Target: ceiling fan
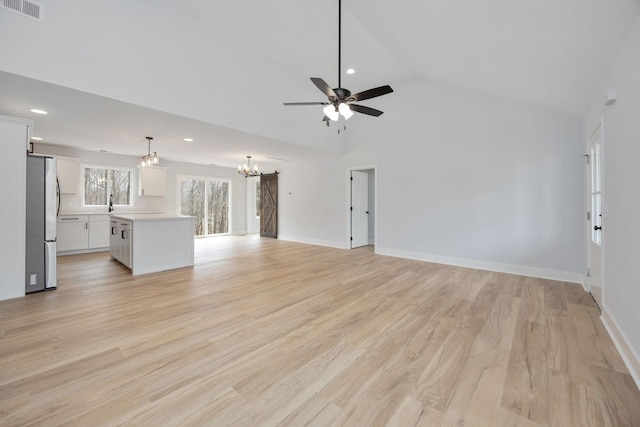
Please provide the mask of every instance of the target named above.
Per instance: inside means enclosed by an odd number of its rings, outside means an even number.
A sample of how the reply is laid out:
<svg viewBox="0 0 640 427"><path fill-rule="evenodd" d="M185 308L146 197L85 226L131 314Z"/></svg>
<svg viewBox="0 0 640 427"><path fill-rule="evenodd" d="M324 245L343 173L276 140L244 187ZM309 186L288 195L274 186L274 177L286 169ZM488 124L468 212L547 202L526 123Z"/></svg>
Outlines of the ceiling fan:
<svg viewBox="0 0 640 427"><path fill-rule="evenodd" d="M347 120L356 112L377 117L384 113L380 110L353 103L391 93L394 90L388 85L378 87L354 94L347 89L341 87L341 6L342 0L338 0L338 88L332 88L321 78L313 77L309 79L328 97L328 101L320 102L301 102L283 103L287 106L293 106L324 105L323 111L324 113L323 121L329 126L330 121L337 121L341 115Z"/></svg>

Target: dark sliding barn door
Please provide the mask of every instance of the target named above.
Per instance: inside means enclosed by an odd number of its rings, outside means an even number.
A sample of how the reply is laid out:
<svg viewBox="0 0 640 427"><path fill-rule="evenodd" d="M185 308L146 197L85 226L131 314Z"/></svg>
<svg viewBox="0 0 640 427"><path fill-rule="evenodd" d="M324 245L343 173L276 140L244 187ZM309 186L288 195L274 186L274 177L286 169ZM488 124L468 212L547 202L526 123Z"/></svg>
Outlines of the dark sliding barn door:
<svg viewBox="0 0 640 427"><path fill-rule="evenodd" d="M264 237L277 238L277 212L278 186L277 173L271 174L262 174L260 178L260 236Z"/></svg>

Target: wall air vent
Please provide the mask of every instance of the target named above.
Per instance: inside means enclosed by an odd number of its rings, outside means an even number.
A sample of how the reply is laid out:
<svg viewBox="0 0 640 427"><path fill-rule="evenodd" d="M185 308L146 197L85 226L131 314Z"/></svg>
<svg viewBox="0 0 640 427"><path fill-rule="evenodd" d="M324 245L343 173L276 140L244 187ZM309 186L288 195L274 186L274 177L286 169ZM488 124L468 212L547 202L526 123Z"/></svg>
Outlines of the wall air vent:
<svg viewBox="0 0 640 427"><path fill-rule="evenodd" d="M24 16L43 22L43 7L39 4L32 1L24 0L0 0L0 6L4 9L10 10L23 16Z"/></svg>

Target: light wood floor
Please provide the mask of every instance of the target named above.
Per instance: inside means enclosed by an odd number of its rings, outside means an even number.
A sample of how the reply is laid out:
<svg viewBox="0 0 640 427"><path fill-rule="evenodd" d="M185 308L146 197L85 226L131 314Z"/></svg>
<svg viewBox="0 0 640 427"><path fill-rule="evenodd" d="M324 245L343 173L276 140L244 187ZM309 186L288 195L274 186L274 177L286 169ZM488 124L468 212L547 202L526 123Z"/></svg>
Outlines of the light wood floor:
<svg viewBox="0 0 640 427"><path fill-rule="evenodd" d="M347 251L251 237L226 237L197 241L197 265L191 268L135 277L105 253L59 257L59 289L0 303L0 426L47 425L108 426L112 425L193 426L441 426L640 426L640 395L600 321L597 309L579 285L378 256L369 248Z"/></svg>

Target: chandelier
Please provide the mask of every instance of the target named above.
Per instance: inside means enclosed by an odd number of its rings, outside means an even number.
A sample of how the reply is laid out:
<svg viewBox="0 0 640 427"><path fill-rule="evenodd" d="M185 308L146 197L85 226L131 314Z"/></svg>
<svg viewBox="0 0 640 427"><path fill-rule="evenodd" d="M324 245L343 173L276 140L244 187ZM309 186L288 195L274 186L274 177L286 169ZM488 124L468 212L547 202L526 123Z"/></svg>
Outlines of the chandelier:
<svg viewBox="0 0 640 427"><path fill-rule="evenodd" d="M251 160L251 156L246 156L247 158L247 163L241 166L238 166L238 172L246 177L250 177L257 176L261 175L261 172L259 170L257 165L254 165L253 169L251 169L250 160Z"/></svg>
<svg viewBox="0 0 640 427"><path fill-rule="evenodd" d="M141 167L145 167L158 165L159 163L159 158L156 151L152 153L150 151L150 144L153 139L152 137L145 137L148 141L148 154L141 157L141 161L140 163Z"/></svg>

